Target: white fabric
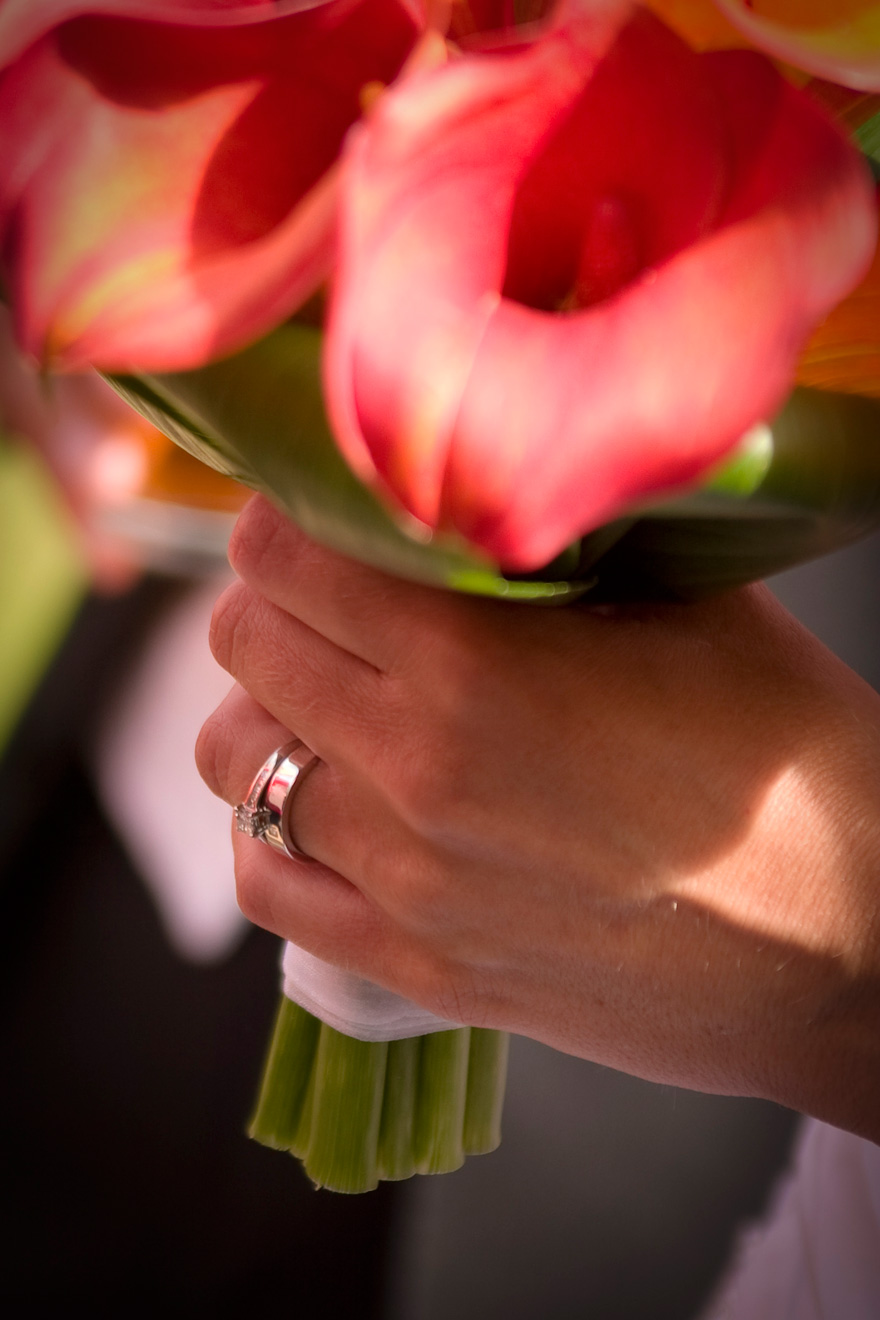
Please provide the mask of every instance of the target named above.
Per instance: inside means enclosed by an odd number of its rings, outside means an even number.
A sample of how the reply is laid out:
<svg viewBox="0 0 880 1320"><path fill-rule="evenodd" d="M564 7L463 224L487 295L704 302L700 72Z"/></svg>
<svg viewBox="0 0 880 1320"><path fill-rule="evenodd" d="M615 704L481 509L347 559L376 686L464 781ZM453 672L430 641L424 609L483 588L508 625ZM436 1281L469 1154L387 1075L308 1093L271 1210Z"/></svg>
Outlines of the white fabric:
<svg viewBox="0 0 880 1320"><path fill-rule="evenodd" d="M283 991L285 996L340 1032L363 1041L388 1041L457 1028L459 1024L442 1019L413 1003L352 973L336 968L295 945L288 943L282 953Z"/></svg>
<svg viewBox="0 0 880 1320"><path fill-rule="evenodd" d="M92 757L101 802L156 905L171 945L182 955L200 963L229 956L248 929L236 903L229 807L210 793L196 770L193 749L202 722L228 693L232 680L215 662L208 647L208 627L214 602L230 578L225 576L192 588L162 617L139 654L116 700L109 704Z"/></svg>
<svg viewBox="0 0 880 1320"><path fill-rule="evenodd" d="M731 1269L702 1320L878 1320L880 1316L880 1146L813 1120L805 1120L797 1145L793 1167L778 1186L765 1222L745 1232Z"/></svg>

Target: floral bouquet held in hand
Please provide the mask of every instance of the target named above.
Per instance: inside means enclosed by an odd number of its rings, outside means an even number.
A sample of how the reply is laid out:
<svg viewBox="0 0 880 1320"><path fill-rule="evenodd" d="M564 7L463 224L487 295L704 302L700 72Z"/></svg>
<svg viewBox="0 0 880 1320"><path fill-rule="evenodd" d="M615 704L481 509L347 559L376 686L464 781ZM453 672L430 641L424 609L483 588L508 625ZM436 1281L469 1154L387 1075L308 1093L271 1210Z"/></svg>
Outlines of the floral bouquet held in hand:
<svg viewBox="0 0 880 1320"><path fill-rule="evenodd" d="M874 156L880 145L880 55L875 4L795 30L734 0L562 1L518 15L516 5L405 0L6 0L0 6L0 211L4 278L22 348L50 371L100 370L131 404L198 457L265 493L317 541L388 572L446 588L526 603L693 597L750 581L855 539L880 524L880 393ZM281 1006L252 1131L259 1139L300 1154L315 1182L352 1192L419 1171L447 1170L498 1143L506 1036L449 1021L288 946ZM238 815L243 829L264 837L295 789L292 771L271 814L261 782Z"/></svg>

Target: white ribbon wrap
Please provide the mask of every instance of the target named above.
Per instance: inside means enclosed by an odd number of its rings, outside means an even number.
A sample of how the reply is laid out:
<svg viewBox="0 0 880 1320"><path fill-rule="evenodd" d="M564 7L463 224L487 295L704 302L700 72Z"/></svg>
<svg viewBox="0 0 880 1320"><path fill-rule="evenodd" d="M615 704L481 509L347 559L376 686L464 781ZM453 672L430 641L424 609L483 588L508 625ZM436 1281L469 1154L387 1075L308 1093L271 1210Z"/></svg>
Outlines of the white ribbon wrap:
<svg viewBox="0 0 880 1320"><path fill-rule="evenodd" d="M282 960L284 995L339 1032L365 1042L391 1041L457 1028L460 1024L440 1018L418 1005L355 974L336 968L293 944L286 943Z"/></svg>

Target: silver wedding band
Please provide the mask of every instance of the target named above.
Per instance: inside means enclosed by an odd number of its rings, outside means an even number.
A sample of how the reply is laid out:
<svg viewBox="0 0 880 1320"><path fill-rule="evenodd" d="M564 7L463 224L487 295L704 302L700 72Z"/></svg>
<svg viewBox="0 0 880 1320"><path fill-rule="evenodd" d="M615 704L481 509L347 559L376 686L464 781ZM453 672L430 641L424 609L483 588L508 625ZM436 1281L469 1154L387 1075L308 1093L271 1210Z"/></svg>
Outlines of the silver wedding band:
<svg viewBox="0 0 880 1320"><path fill-rule="evenodd" d="M296 843L290 828L290 816L292 804L297 791L307 774L319 760L316 754L300 740L296 739L273 752L261 767L252 783L245 801L235 807L236 829L262 842L290 858L312 860Z"/></svg>

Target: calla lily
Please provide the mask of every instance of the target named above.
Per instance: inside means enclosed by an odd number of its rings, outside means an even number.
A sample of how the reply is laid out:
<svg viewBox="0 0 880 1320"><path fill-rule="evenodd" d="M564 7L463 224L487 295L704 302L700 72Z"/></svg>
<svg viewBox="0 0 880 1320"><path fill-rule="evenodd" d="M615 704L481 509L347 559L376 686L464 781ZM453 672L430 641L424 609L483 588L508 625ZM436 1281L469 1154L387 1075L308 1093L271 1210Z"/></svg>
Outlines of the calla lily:
<svg viewBox="0 0 880 1320"><path fill-rule="evenodd" d="M866 277L816 328L801 354L796 375L796 383L824 390L880 397L880 250L879 246ZM805 89L838 120L876 160L880 121L880 96L853 90L821 80L812 80Z"/></svg>
<svg viewBox="0 0 880 1320"><path fill-rule="evenodd" d="M880 4L875 0L764 0L756 4L748 0L714 0L720 10L753 44L780 59L828 80L858 89L880 91Z"/></svg>
<svg viewBox="0 0 880 1320"><path fill-rule="evenodd" d="M85 14L123 17L129 19L181 21L190 26L235 26L273 20L284 14L299 12L325 4L328 0L95 0L87 5L81 0L4 0L0 9L0 63L8 63L36 40L67 20Z"/></svg>
<svg viewBox="0 0 880 1320"><path fill-rule="evenodd" d="M340 259L325 355L325 388L337 438L361 477L391 494L429 528L455 529L507 568L530 570L548 561L582 532L695 480L734 447L745 431L780 405L790 386L797 354L810 331L865 273L875 245L876 215L868 172L840 131L761 56L747 50L695 54L653 16L621 2L570 9L530 47L501 54L470 54L399 83L350 139L341 212Z"/></svg>
<svg viewBox="0 0 880 1320"><path fill-rule="evenodd" d="M880 398L880 248L878 248L872 267L863 281L815 330L802 353L797 370L797 383L819 389L864 395Z"/></svg>
<svg viewBox="0 0 880 1320"><path fill-rule="evenodd" d="M732 48L751 44L721 12L713 0L642 0L648 7L691 46L697 51Z"/></svg>
<svg viewBox="0 0 880 1320"><path fill-rule="evenodd" d="M231 351L264 332L297 307L326 277L332 261L336 186L334 165L348 127L359 115L364 84L392 80L418 34L417 19L400 0L332 0L317 7L180 0L27 2L0 10L5 55L29 35L38 38L8 65L0 80L0 217L5 271L23 348L54 369L78 369L90 363L111 370L184 368Z"/></svg>

